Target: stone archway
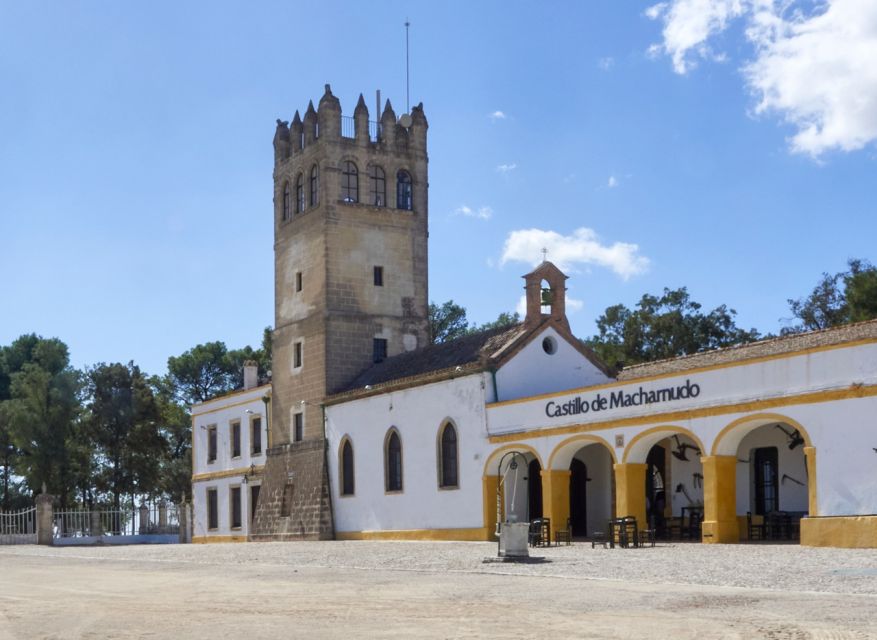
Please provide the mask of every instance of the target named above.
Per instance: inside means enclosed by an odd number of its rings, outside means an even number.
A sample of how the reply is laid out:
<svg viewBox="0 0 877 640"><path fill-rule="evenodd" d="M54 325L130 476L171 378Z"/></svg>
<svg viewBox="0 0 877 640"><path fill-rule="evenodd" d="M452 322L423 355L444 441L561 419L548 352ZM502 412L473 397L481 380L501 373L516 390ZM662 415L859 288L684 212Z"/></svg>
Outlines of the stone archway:
<svg viewBox="0 0 877 640"><path fill-rule="evenodd" d="M617 492L616 509L619 515L635 515L641 528L656 528L660 536L672 533L676 537L697 539L704 508L703 491L704 472L701 463L704 447L698 436L686 428L674 425L663 425L645 430L631 439L622 458L622 463L615 466Z"/></svg>
<svg viewBox="0 0 877 640"><path fill-rule="evenodd" d="M816 515L816 500L815 449L805 428L795 420L780 414L767 413L746 416L730 423L716 437L709 460L715 474L711 513L719 542L733 542L750 539L799 539L799 522L803 515Z"/></svg>
<svg viewBox="0 0 877 640"><path fill-rule="evenodd" d="M614 516L614 476L612 471L615 460L614 452L604 439L590 435L580 435L566 439L557 445L549 458L548 467L543 473L543 491L546 516L551 518L552 528L564 529L569 518L574 537L591 537L595 531L605 531L606 521Z"/></svg>

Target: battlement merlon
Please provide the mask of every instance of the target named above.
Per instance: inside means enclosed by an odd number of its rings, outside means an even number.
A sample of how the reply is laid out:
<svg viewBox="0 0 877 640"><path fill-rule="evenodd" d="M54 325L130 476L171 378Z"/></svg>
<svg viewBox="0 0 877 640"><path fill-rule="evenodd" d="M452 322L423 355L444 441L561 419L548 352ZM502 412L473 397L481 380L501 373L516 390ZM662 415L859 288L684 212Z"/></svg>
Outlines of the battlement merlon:
<svg viewBox="0 0 877 640"><path fill-rule="evenodd" d="M397 117L389 100L387 100L375 134L369 131L369 110L361 93L354 111L352 132L343 125L340 101L332 93L330 85L326 83L324 92L317 107L310 100L303 119L296 110L291 123L278 119L274 138L275 164L282 163L316 143L329 141L366 147L371 146L401 152L413 152L425 155L428 125L422 102L412 108L409 127L404 127Z"/></svg>

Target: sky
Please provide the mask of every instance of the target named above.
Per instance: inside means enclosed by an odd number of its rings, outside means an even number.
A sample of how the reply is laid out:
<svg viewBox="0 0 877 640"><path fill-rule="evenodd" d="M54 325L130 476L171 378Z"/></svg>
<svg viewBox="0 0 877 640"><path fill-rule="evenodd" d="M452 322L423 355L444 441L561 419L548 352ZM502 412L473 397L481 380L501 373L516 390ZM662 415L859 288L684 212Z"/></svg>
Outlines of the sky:
<svg viewBox="0 0 877 640"><path fill-rule="evenodd" d="M349 116L362 92L372 112L377 88L401 115L406 109L405 20L410 20L410 105L422 102L429 122L429 299L438 303L453 299L479 324L520 306L524 274L543 259L541 249L568 274L569 324L580 338L596 333L595 320L611 304L633 305L645 294L684 286L706 310L727 303L743 327L773 333L791 322L787 299L806 296L824 272L842 271L853 256L877 262L877 3L872 0L709 0L553 2L268 2L0 2L0 346L31 332L65 341L75 367L132 360L149 373L164 373L167 359L205 341L222 340L231 348L260 344L262 329L273 324L272 139L277 118L288 120L330 85Z"/></svg>

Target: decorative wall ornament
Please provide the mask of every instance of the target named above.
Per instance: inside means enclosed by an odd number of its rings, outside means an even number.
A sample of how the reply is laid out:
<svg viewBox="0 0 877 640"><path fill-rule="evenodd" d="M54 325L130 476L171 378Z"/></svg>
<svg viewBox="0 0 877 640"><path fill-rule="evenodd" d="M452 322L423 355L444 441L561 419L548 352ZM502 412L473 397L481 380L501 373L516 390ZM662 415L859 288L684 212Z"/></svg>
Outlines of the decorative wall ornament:
<svg viewBox="0 0 877 640"><path fill-rule="evenodd" d="M800 486L805 486L805 483L796 479L792 477L787 474L783 474L781 481L781 484L784 484L786 480L788 480L797 484Z"/></svg>
<svg viewBox="0 0 877 640"><path fill-rule="evenodd" d="M685 443L681 443L678 435L674 435L673 437L676 443L676 450L671 450L672 455L681 461L688 461L687 454L687 449L693 449L699 456L701 453L700 449L694 445Z"/></svg>
<svg viewBox="0 0 877 640"><path fill-rule="evenodd" d="M804 444L805 442L799 431L796 429L792 431L788 431L781 424L776 424L775 427L781 430L789 438L788 447L791 450L795 449L796 447Z"/></svg>

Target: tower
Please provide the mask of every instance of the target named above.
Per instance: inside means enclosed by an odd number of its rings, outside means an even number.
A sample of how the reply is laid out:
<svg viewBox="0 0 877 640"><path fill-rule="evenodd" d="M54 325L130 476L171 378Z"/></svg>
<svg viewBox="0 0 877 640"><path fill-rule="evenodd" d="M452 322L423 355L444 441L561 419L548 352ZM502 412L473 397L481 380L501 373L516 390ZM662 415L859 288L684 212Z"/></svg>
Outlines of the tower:
<svg viewBox="0 0 877 640"><path fill-rule="evenodd" d="M321 404L326 396L340 390L368 366L384 358L425 345L428 339L427 244L428 230L427 123L421 103L399 122L388 100L378 123L372 122L361 94L352 117L342 115L340 103L327 84L316 110L311 101L302 119L297 111L290 125L278 119L274 140L275 329L273 339L273 387L271 405L271 443L254 528L254 539L324 538L332 535L325 457L324 425Z"/></svg>

